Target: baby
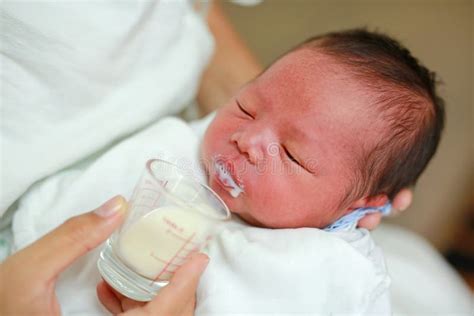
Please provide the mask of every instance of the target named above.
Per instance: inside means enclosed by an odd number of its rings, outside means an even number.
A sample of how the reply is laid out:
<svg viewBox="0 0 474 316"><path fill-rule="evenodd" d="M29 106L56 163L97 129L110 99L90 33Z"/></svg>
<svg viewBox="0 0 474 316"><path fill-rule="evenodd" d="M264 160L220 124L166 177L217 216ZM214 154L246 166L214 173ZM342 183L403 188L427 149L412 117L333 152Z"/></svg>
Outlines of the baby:
<svg viewBox="0 0 474 316"><path fill-rule="evenodd" d="M202 158L209 175L210 186L222 197L231 210L251 225L270 228L325 227L355 209L363 207L375 207L383 205L402 188L413 185L435 152L439 141L444 119L443 101L435 94L434 75L418 63L407 50L388 37L360 30L354 30L312 38L283 56L257 78L245 86L219 111L207 130L202 146ZM222 166L231 174L232 181L225 181L220 171Z"/></svg>
<svg viewBox="0 0 474 316"><path fill-rule="evenodd" d="M328 233L314 228L338 227L333 224L359 208L378 208L385 204L403 188L414 184L436 151L444 123L444 104L435 92L434 74L418 63L404 47L386 36L361 30L352 30L313 38L300 45L279 59L257 78L245 86L217 114L206 130L201 147L201 159L207 172L209 184L222 198L233 212L249 224L257 228L240 227L225 230L208 249L211 261L198 290L196 315L223 315L234 312L252 315L275 313L282 315L300 313L391 314L389 287L390 282L381 251L374 244L367 230L355 229L356 219L347 229ZM279 228L274 230L260 228Z"/></svg>
<svg viewBox="0 0 474 316"><path fill-rule="evenodd" d="M357 209L383 206L402 189L414 184L436 151L444 121L443 101L436 95L434 76L395 41L383 35L359 29L312 38L284 55L253 81L244 86L215 116L208 126L209 119L189 124L175 118L166 118L116 145L99 157L56 175L39 184L24 197L15 216L13 231L17 247L21 248L81 210L90 209L108 197L120 193L129 197L139 173L148 159L158 157L160 152L171 151L173 157L189 157L200 162L205 171L209 185L245 223L230 224L207 248L211 261L201 279L197 294L196 315L237 315L315 313L390 313L389 279L381 252L374 244L367 230L353 228L335 232L327 232L316 228L325 228ZM95 264L99 253L93 251L88 258L73 266L61 278L58 294L63 312L97 314L102 311L93 304L80 304L76 302L95 302L95 286L99 279Z"/></svg>

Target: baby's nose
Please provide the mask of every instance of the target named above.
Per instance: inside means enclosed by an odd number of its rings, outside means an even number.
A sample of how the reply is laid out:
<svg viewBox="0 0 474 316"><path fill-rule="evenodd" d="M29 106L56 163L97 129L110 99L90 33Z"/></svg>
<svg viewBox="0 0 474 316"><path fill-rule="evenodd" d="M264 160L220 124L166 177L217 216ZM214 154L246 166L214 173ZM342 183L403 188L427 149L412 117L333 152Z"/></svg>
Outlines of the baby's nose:
<svg viewBox="0 0 474 316"><path fill-rule="evenodd" d="M263 132L240 131L233 134L230 139L232 143L236 143L239 150L242 154L246 155L251 163L255 164L263 159L266 146L266 138Z"/></svg>

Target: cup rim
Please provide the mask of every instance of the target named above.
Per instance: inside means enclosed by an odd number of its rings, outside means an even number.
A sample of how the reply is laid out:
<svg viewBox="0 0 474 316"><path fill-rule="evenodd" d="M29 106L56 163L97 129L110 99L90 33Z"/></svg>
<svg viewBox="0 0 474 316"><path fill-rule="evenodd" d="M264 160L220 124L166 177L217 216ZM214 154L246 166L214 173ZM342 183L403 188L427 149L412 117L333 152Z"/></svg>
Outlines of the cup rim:
<svg viewBox="0 0 474 316"><path fill-rule="evenodd" d="M160 158L149 159L146 163L146 170L155 180L159 182L159 180L154 173L151 167L153 163L158 162L166 164L171 166L177 170L184 176L192 182L194 182L198 185L202 187L212 195L221 205L225 213L221 216L220 214L206 214L198 210L200 208L196 208L197 211L204 216L209 217L223 221L229 220L231 216L231 212L226 204L219 195L206 184L201 182L197 177L190 172L188 173L184 170L174 163ZM185 205L189 205L189 203L183 200L179 197L173 194L166 189L166 187L160 186L160 189L164 191L165 194L172 196L173 199L179 200L179 202Z"/></svg>

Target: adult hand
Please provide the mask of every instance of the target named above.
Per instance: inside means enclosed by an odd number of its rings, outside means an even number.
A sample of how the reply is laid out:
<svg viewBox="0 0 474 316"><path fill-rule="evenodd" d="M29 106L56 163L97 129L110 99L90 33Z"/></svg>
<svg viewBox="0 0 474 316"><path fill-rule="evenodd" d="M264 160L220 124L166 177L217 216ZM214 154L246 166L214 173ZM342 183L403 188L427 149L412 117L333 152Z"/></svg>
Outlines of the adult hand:
<svg viewBox="0 0 474 316"><path fill-rule="evenodd" d="M58 276L63 271L77 259L103 242L123 220L128 205L122 196L116 196L95 210L90 212L70 219L60 226L29 246L9 257L0 266L0 315L60 315L60 309L55 292L55 287Z"/></svg>
<svg viewBox="0 0 474 316"><path fill-rule="evenodd" d="M121 315L132 316L159 315L174 316L181 316L194 315L195 299L195 294L198 284L200 276L206 267L209 260L207 256L201 253L198 253L191 256L191 258L182 265L175 273L167 286L163 288L153 300L147 303L134 301L122 295L111 288L108 284L103 281L97 285L97 292L99 299L108 310L115 315L125 312Z"/></svg>
<svg viewBox="0 0 474 316"><path fill-rule="evenodd" d="M396 214L400 213L405 210L409 207L411 203L413 198L413 192L409 189L402 189L395 197L392 202L392 214ZM383 215L378 212L376 213L369 214L364 217L358 222L358 226L371 230L378 226L380 223Z"/></svg>

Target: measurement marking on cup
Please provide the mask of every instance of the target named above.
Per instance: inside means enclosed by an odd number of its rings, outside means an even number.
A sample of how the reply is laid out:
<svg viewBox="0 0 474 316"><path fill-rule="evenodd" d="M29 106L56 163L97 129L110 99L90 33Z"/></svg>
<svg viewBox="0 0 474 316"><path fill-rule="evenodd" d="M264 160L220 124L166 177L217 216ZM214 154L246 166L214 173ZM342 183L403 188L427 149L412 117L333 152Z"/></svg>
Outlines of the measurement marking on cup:
<svg viewBox="0 0 474 316"><path fill-rule="evenodd" d="M187 252L185 256L178 256L175 258L183 260L187 259L187 258L190 254L198 252L198 250L197 250L193 248L194 249L189 250L188 253Z"/></svg>
<svg viewBox="0 0 474 316"><path fill-rule="evenodd" d="M152 252L150 252L150 256L154 258L154 259L163 263L168 264L168 261L165 260L158 257ZM170 262L169 265L172 266L179 266L178 264L174 264Z"/></svg>
<svg viewBox="0 0 474 316"><path fill-rule="evenodd" d="M197 246L200 243L196 242L192 242L189 238L187 239L176 233L171 230L168 229L166 232L183 241L189 244ZM194 232L192 236L196 235L195 234Z"/></svg>
<svg viewBox="0 0 474 316"><path fill-rule="evenodd" d="M186 239L182 246L180 248L171 259L165 265L165 266L155 279L155 280L159 280L160 276L166 272L170 272L168 271L167 270L169 265L177 258L180 253L191 241L194 238L195 234L194 232L188 239Z"/></svg>
<svg viewBox="0 0 474 316"><path fill-rule="evenodd" d="M185 257L181 256L179 256L175 257L178 259L182 259L182 260L186 259L189 254L194 253L199 251L199 247L196 246L190 249L182 249L187 251L187 253L183 256Z"/></svg>

